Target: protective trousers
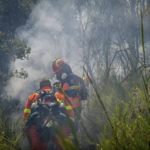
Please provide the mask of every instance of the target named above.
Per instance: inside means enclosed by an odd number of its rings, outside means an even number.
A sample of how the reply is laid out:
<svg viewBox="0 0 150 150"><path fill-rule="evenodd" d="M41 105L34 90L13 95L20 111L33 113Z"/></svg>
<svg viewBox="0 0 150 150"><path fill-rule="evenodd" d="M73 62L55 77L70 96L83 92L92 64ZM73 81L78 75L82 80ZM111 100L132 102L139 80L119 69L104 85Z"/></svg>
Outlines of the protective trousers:
<svg viewBox="0 0 150 150"><path fill-rule="evenodd" d="M34 125L32 125L29 130L29 139L31 146L32 150L47 150L48 143L42 143L40 139L41 133L40 132L36 132L36 126Z"/></svg>

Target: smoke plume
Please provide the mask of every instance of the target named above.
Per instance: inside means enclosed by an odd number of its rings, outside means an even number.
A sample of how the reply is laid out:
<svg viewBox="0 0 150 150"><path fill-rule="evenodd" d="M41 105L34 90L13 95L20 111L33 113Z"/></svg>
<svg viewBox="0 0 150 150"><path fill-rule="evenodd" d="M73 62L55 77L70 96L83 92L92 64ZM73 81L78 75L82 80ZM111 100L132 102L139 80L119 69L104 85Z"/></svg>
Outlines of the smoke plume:
<svg viewBox="0 0 150 150"><path fill-rule="evenodd" d="M69 8L73 4L72 1L65 1L65 4L61 4L57 6L56 3L50 3L50 1L44 0L39 2L36 6L34 6L28 20L24 26L18 28L16 32L16 38L24 40L31 49L31 53L28 60L16 60L11 66L11 70L20 70L20 68L24 68L28 73L28 78L24 80L24 79L15 78L15 77L11 78L7 87L6 87L8 95L14 98L18 98L24 106L26 102L27 97L37 89L38 89L38 85L41 79L45 78L52 79L54 76L51 69L52 63L56 58L61 58L68 62L76 73L80 75L83 74L79 71L78 60L78 54L76 51L78 48L75 42L72 34L74 33L74 28L77 24L73 19L72 15L75 8ZM61 7L59 6L66 7L66 9L58 9ZM66 10L69 11L70 12L66 12Z"/></svg>

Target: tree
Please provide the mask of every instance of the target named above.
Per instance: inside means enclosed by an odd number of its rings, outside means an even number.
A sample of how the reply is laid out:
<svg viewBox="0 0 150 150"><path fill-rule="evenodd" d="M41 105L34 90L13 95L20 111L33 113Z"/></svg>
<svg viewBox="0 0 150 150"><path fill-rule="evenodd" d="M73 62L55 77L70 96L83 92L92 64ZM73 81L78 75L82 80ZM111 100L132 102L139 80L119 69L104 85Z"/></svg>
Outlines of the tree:
<svg viewBox="0 0 150 150"><path fill-rule="evenodd" d="M1 7L0 12L1 15L0 20L0 45L0 86L2 90L3 85L5 85L10 76L9 73L9 69L11 61L15 61L17 59L28 59L31 49L30 48L26 46L25 41L20 41L19 39L15 39L15 38L14 34L17 28L25 23L31 10L31 7L37 2L34 0L21 1L17 0L18 1L13 0L9 1L10 0L0 0ZM12 75L16 75L19 77L27 77L27 73L22 69L20 73L19 73L16 71L15 73L11 73L11 77Z"/></svg>
<svg viewBox="0 0 150 150"><path fill-rule="evenodd" d="M33 0L22 0L24 1L16 0L0 0L0 104L1 102L0 109L0 134L3 133L0 137L1 140L0 143L2 149L2 145L6 145L5 149L8 149L7 144L9 147L18 148L14 146L16 146L18 142L14 142L13 144L13 140L15 141L16 135L15 131L13 131L12 126L13 126L11 120L12 122L11 116L13 112L18 110L19 102L17 99L13 100L11 98L7 97L5 92L3 92L5 86L10 77L15 76L22 78L26 78L27 77L27 73L22 67L21 71L14 71L14 70L10 72L10 66L11 62L15 62L16 59L22 59L20 60L28 59L29 55L31 51L31 48L27 46L25 42L15 38L15 32L17 28L25 23L27 19L32 7L35 3L37 1Z"/></svg>
<svg viewBox="0 0 150 150"><path fill-rule="evenodd" d="M103 75L103 81L108 82L112 74L115 75L118 82L121 82L123 78L130 77L130 82L135 78L139 77L138 68L139 70L140 65L137 60L143 61L143 57L140 52L141 47L142 43L141 44L140 23L140 1L132 1L114 0L112 1L108 0L102 1L104 0L80 1L76 0L76 6L80 20L80 37L82 37L82 42L80 42L82 49L83 59L89 73L92 78L93 72L97 78ZM142 1L142 5L146 3L146 1ZM104 73L100 75L100 69ZM144 33L147 33L146 29ZM147 61L149 58L147 55ZM147 52L148 55L148 49Z"/></svg>

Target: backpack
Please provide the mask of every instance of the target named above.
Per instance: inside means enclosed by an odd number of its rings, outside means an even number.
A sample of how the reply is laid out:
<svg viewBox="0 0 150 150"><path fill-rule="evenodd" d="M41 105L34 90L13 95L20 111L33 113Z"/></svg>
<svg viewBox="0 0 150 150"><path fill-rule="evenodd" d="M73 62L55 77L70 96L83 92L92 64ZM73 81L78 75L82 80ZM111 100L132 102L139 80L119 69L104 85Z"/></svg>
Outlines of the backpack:
<svg viewBox="0 0 150 150"><path fill-rule="evenodd" d="M53 91L52 91L38 90L37 92L40 96L38 99L39 102L42 103L50 104L51 103L57 102L57 101L54 95Z"/></svg>

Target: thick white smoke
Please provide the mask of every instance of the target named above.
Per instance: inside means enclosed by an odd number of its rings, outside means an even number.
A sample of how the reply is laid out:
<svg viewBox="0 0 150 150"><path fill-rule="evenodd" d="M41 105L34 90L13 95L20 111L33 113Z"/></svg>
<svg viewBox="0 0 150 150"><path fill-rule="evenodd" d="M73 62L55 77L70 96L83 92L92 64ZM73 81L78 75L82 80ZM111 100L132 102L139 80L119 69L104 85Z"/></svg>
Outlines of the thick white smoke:
<svg viewBox="0 0 150 150"><path fill-rule="evenodd" d="M32 50L28 60L17 60L12 64L11 69L16 70L20 70L20 68L24 68L28 73L28 78L24 80L25 79L19 79L14 77L10 79L8 86L6 88L8 93L11 97L20 99L21 103L25 105L27 97L37 89L38 89L38 84L41 79L46 78L50 79L53 77L52 72L51 66L53 61L57 58L61 58L68 62L71 66L76 74L81 75L83 71L79 70L80 66L76 66L76 64L79 64L79 57L77 51L78 47L74 40L73 35L69 34L67 36L67 29L70 34L74 28L75 24L70 24L69 23L70 19L66 20L67 16L63 18L62 11L64 10L59 11L59 10L52 6L50 2L46 0L42 0L33 8L31 15L30 13L29 19L25 25L17 29L16 33L16 37L20 39L24 39L29 47L31 47ZM75 8L70 8L68 14L70 15ZM69 8L69 4L68 6L67 10ZM70 3L71 6L71 0Z"/></svg>

